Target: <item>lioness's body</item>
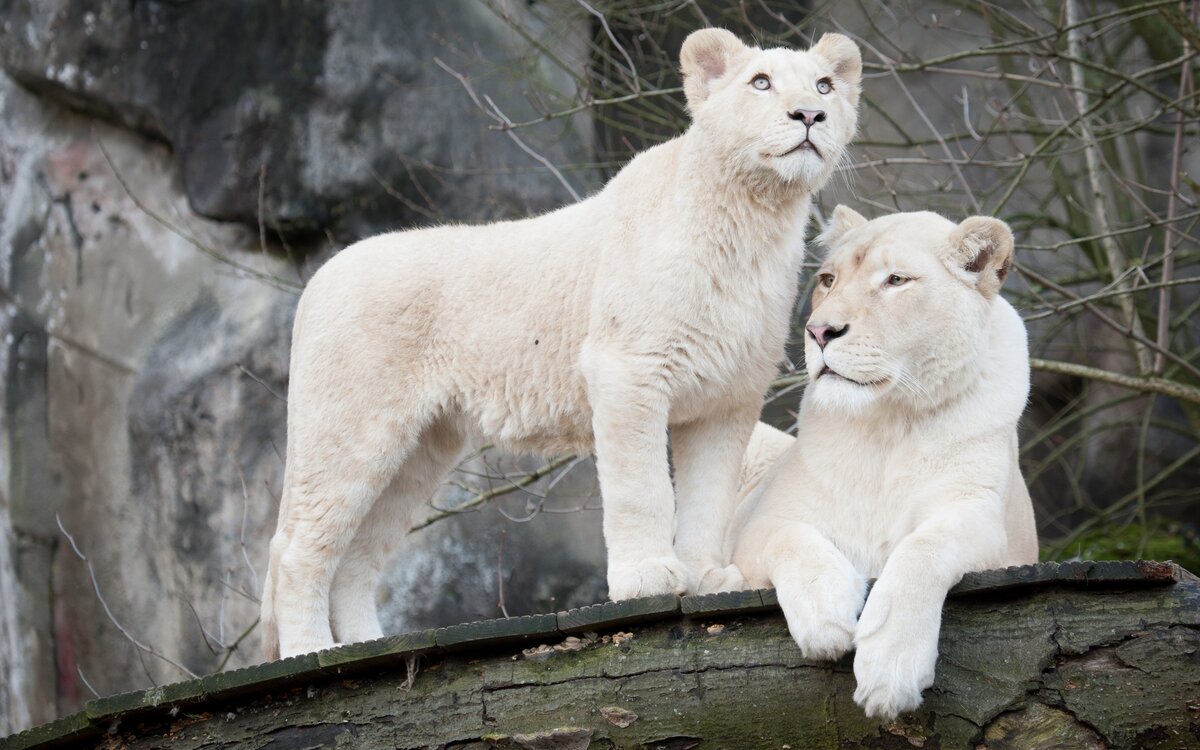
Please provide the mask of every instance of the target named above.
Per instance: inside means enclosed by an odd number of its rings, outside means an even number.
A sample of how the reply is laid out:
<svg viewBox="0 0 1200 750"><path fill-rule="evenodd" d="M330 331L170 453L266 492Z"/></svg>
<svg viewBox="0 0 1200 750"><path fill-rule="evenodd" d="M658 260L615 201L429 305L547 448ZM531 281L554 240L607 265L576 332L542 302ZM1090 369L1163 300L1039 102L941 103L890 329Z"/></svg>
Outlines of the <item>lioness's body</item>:
<svg viewBox="0 0 1200 750"><path fill-rule="evenodd" d="M756 428L743 469L743 499L728 541L734 562L753 587L775 586L793 635L807 656L834 659L855 646L856 699L871 715L889 717L919 705L921 691L932 682L942 603L947 592L966 572L1036 562L1038 550L1032 505L1018 465L1017 425L1030 391L1026 328L1014 308L997 294L1012 253L1011 233L995 219L972 218L958 226L932 213L900 214L869 222L841 207L827 235L832 248L821 273L805 345L810 383L800 407L796 440L763 424ZM879 578L864 606L867 578Z"/></svg>
<svg viewBox="0 0 1200 750"><path fill-rule="evenodd" d="M814 525L866 578L877 578L899 543L936 510L937 497L927 504L915 500L936 492L937 485L957 480L994 488L1003 508L1003 544L987 544L976 570L1037 562L1038 545L1031 499L1019 467L1016 423L1028 395L1028 358L1024 324L1007 300L997 299L990 318L988 355L970 392L946 408L927 414L869 413L849 415L815 409L802 403L795 437L762 423L756 426L749 450L759 468L747 467L746 472L769 478L773 490L756 494L752 483L741 490L748 500L739 506L735 528L764 531L786 517ZM769 572L752 544L743 543L734 560L752 587L767 586Z"/></svg>
<svg viewBox="0 0 1200 750"><path fill-rule="evenodd" d="M829 34L809 52L747 49L728 32L705 30L689 36L681 55L693 125L686 134L637 156L600 193L576 205L527 220L472 227L446 227L378 236L345 249L313 277L301 300L293 335L285 486L263 601L266 653L285 656L381 635L373 595L381 567L437 485L471 442L490 442L515 451L548 454L595 451L603 499L611 598L731 587L742 581L721 559L721 540L734 507L739 463L782 349L794 299L811 194L830 177L855 127L861 64L857 48L847 38ZM676 472L673 489L667 458L667 429L671 428Z"/></svg>

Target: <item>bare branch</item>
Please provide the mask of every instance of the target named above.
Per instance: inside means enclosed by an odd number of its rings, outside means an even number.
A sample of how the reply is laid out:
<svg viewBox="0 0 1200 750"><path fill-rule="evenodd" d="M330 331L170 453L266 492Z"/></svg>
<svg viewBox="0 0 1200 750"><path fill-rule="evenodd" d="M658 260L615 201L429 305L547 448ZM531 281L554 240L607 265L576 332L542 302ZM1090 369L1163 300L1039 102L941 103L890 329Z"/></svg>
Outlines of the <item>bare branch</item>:
<svg viewBox="0 0 1200 750"><path fill-rule="evenodd" d="M152 646L143 643L134 637L124 625L116 618L104 597L95 574L94 568L91 562L83 553L77 545L73 537L65 528L58 513L55 513L56 523L60 531L67 540L76 556L85 563L91 580L96 598L100 603L108 619L129 642L134 645L139 652L148 654L172 666L191 679L199 676L173 659L160 652Z"/></svg>

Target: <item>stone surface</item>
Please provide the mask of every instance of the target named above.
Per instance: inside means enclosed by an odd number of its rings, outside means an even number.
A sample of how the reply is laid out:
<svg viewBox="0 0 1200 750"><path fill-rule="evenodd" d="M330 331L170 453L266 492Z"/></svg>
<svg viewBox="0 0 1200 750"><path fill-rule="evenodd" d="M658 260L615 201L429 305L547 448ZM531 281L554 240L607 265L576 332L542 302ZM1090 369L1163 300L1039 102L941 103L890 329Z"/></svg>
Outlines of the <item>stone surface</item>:
<svg viewBox="0 0 1200 750"><path fill-rule="evenodd" d="M575 85L564 71L529 53L531 46L482 2L457 0L437 4L298 0L221 0L128 3L117 0L83 3L66 0L4 0L0 5L0 64L21 83L45 95L168 142L176 156L184 189L195 212L213 218L257 225L262 181L262 212L286 231L311 232L332 228L349 237L435 219L476 219L525 214L571 201L570 195L503 134L487 132L492 121L435 59L470 77L510 118L530 118L526 94L553 101L557 92L569 94ZM574 162L587 133L567 118L528 135L554 163ZM568 60L582 63L579 14L565 13L552 29L542 29L528 12L529 27Z"/></svg>
<svg viewBox="0 0 1200 750"><path fill-rule="evenodd" d="M286 388L287 331L298 277L284 258L257 253L255 235L247 228L200 220L186 208L167 148L43 105L6 79L0 80L4 162L2 257L7 365L5 375L7 485L4 499L11 525L2 530L17 548L15 607L25 648L13 683L28 697L29 720L44 719L91 696L86 683L105 695L184 674L150 657L146 667L106 614L95 587L130 636L163 650L195 672L211 659L199 621L215 640L229 641L253 619L253 601L230 592L257 588L248 558L261 569L259 547L274 513L268 487L278 486L279 462L269 444L282 441L283 405L237 367L242 364L278 392ZM195 239L281 281L280 289L253 279L206 255L151 217L119 184L118 173L149 211L177 222ZM75 555L61 524L89 562ZM246 477L249 501L244 501L238 472ZM241 528L249 541L243 557Z"/></svg>

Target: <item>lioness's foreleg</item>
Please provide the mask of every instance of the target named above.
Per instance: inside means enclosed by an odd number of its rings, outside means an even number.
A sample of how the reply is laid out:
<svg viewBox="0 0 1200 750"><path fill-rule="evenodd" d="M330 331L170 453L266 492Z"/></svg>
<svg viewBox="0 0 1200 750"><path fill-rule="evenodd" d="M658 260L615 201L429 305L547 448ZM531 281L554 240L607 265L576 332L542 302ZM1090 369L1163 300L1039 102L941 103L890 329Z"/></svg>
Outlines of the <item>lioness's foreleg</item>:
<svg viewBox="0 0 1200 750"><path fill-rule="evenodd" d="M866 595L866 579L834 544L812 525L800 522L788 522L784 519L761 519L758 529L768 528L772 523L777 525L762 542L763 567L767 570L770 582L775 588L791 634L807 659L835 660L851 649L857 620Z"/></svg>
<svg viewBox="0 0 1200 750"><path fill-rule="evenodd" d="M921 691L933 684L942 609L947 592L967 572L987 569L1001 564L1006 543L1000 499L992 495L943 501L941 508L900 542L889 557L866 602L855 633L856 658L853 664L857 685L854 699L870 717L890 718L921 705Z"/></svg>
<svg viewBox="0 0 1200 750"><path fill-rule="evenodd" d="M338 642L349 643L375 639L383 635L378 617L376 595L380 576L400 540L404 538L422 507L431 497L447 474L462 457L466 436L449 420L442 420L426 429L410 455L370 510L336 572L330 594L331 610L330 614L333 636Z"/></svg>
<svg viewBox="0 0 1200 750"><path fill-rule="evenodd" d="M739 473L748 442L762 404L756 399L740 408L672 428L671 436L674 461L676 501L675 553L698 576L696 594L746 589L747 582L735 565L725 558L724 543L737 501Z"/></svg>
<svg viewBox="0 0 1200 750"><path fill-rule="evenodd" d="M603 527L608 557L607 575L610 599L616 600L667 593L684 594L693 587L692 574L673 552L674 495L669 470L667 445L668 399L657 372L638 372L630 358L592 351L583 362L592 414L597 469L603 502Z"/></svg>

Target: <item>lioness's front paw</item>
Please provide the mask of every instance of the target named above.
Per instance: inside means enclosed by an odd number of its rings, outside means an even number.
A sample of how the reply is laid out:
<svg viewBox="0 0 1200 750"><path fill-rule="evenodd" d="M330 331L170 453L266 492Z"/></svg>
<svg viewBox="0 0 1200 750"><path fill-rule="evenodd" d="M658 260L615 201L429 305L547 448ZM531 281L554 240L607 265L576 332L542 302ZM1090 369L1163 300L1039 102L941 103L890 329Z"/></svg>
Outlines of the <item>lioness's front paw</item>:
<svg viewBox="0 0 1200 750"><path fill-rule="evenodd" d="M792 636L806 658L833 662L851 650L858 614L862 606L865 583L860 578L850 581L822 581L817 587L781 585L777 582L777 596Z"/></svg>
<svg viewBox="0 0 1200 750"><path fill-rule="evenodd" d="M923 690L933 685L936 663L940 610L936 610L932 619L929 612L912 613L908 611L894 612L886 596L875 602L876 592L872 592L861 617L855 643L857 650L854 663L854 671L857 684L854 700L870 718L892 720L899 714L921 706Z"/></svg>
<svg viewBox="0 0 1200 750"><path fill-rule="evenodd" d="M615 601L639 597L671 593L682 595L693 589L694 577L689 568L675 556L651 557L629 564L610 564L608 570L609 599Z"/></svg>
<svg viewBox="0 0 1200 750"><path fill-rule="evenodd" d="M749 584L739 568L733 564L722 567L715 567L704 569L699 575L699 581L696 586L695 593L700 594L717 593L721 592L738 591L750 588Z"/></svg>

